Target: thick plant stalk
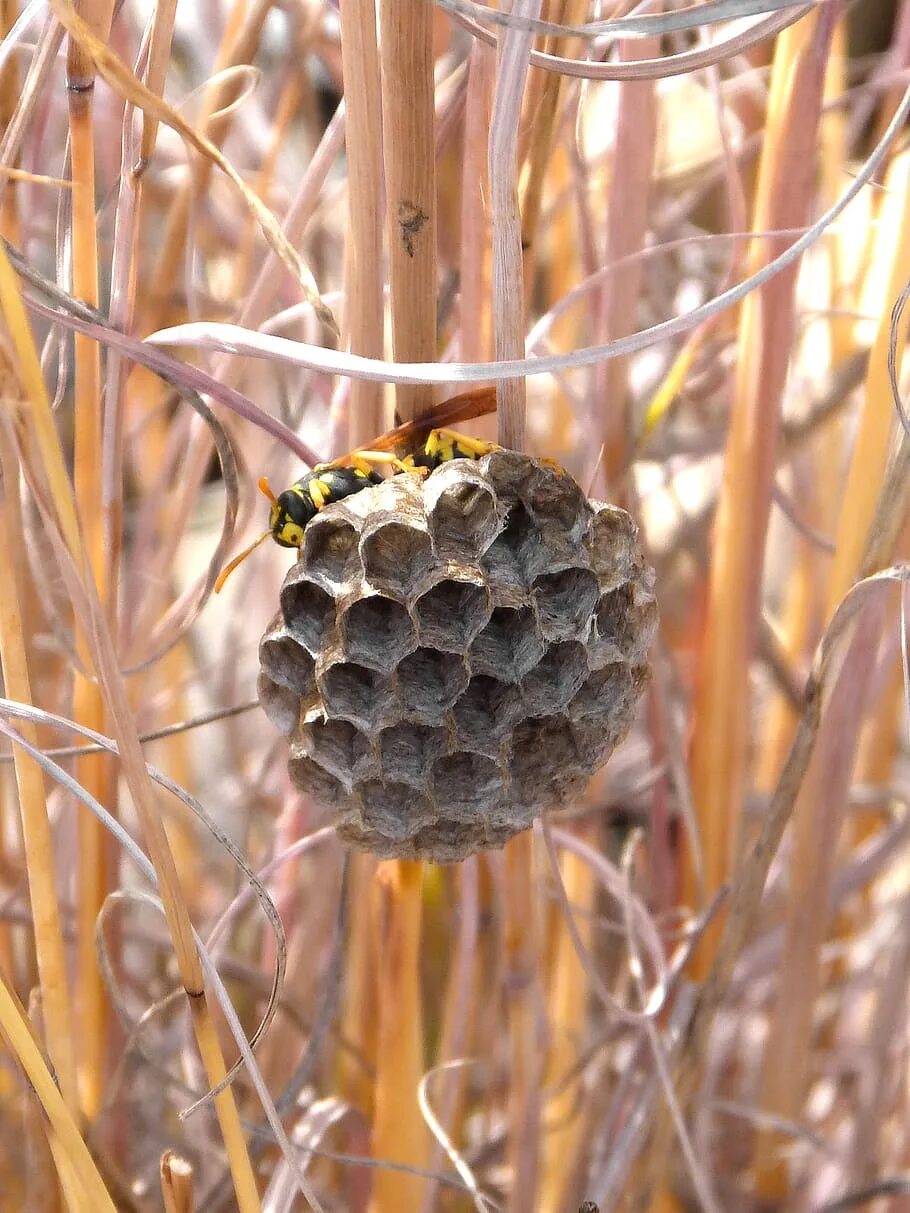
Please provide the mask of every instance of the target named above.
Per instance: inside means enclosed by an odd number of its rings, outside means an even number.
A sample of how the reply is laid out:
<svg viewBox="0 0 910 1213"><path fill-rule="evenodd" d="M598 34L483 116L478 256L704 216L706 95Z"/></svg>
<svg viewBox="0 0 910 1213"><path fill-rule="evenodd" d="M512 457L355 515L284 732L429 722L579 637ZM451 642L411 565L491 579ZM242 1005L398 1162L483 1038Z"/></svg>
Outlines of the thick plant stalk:
<svg viewBox="0 0 910 1213"><path fill-rule="evenodd" d="M546 1086L558 1092L546 1103L547 1130L543 1136L541 1176L541 1209L570 1208L571 1182L578 1164L579 1152L588 1128L583 1106L584 1094L581 1078L565 1083L565 1077L578 1063L587 1015L587 980L569 930L562 918L564 909L560 906L554 959L551 967L548 1020L552 1031L545 1076ZM592 867L574 852L566 852L560 864L567 902L575 916L576 927L584 947L590 951L596 891ZM590 842L596 843L589 829L577 831Z"/></svg>
<svg viewBox="0 0 910 1213"><path fill-rule="evenodd" d="M436 212L432 6L401 0L384 0L380 9L383 142L393 350L396 360L430 361L436 358ZM429 1154L429 1136L418 1106L417 1089L424 1070L420 984L418 979L423 877L423 863L393 861L379 865L375 882L377 905L377 966L379 1010L373 1128L374 1154L421 1167ZM399 1172L379 1171L374 1179L370 1213L418 1213L424 1184ZM396 423L419 417L433 406L430 387L399 385L396 390Z"/></svg>
<svg viewBox="0 0 910 1213"><path fill-rule="evenodd" d="M413 4L411 0L385 0L380 9L382 60L382 113L393 346L394 356L399 361L433 361L436 356L436 224L432 4ZM432 405L431 387L422 385L398 385L396 389L396 424L423 415Z"/></svg>
<svg viewBox="0 0 910 1213"><path fill-rule="evenodd" d="M380 71L376 32L375 0L342 0L340 7L342 57L345 89L349 230L345 273L346 320L351 352L381 359L383 351L383 285L382 280L381 149ZM350 386L348 446L354 448L382 431L382 384L355 379Z"/></svg>
<svg viewBox="0 0 910 1213"><path fill-rule="evenodd" d="M423 863L391 861L379 865L374 885L378 965L379 1017L373 1146L374 1156L419 1167L425 1164L428 1152L428 1133L419 1110L417 1088L424 1071L421 1005L419 989L419 960L423 886ZM420 1209L424 1180L398 1171L380 1169L374 1174L370 1213L416 1213Z"/></svg>

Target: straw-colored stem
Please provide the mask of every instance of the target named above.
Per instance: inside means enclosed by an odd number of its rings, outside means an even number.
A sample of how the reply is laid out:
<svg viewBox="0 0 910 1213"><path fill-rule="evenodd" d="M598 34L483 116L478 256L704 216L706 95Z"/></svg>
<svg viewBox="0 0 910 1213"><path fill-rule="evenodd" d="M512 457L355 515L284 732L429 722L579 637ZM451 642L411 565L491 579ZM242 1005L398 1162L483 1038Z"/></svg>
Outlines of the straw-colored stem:
<svg viewBox="0 0 910 1213"><path fill-rule="evenodd" d="M776 1007L764 1053L761 1106L763 1111L795 1121L799 1119L809 1077L815 1006L820 980L820 955L829 921L830 892L858 738L885 607L881 597L867 606L822 720L814 752L794 810L794 839L783 953L777 976ZM779 1132L765 1131L758 1136L755 1161L757 1193L770 1201L784 1200L788 1189L788 1171L783 1150L785 1143Z"/></svg>
<svg viewBox="0 0 910 1213"><path fill-rule="evenodd" d="M718 509L699 684L696 693L691 765L693 792L704 850L706 888L700 891L692 866L687 867L685 899L695 905L703 893L711 897L728 878L736 848L744 783L750 699L749 668L758 622L761 576L780 421L780 410L793 331L795 269L781 274L745 301L741 315L733 408ZM813 167L827 48L833 27L829 18L816 14L782 34L777 46L770 90L768 131L761 163L754 227L761 230L793 228L805 222L814 188ZM717 941L717 923L706 934L695 956L694 971L700 977L708 971ZM803 173L782 180L777 166L782 162L799 165ZM774 256L778 248L763 242L749 269L757 268L758 259Z"/></svg>
<svg viewBox="0 0 910 1213"><path fill-rule="evenodd" d="M342 0L340 7L341 41L346 113L346 153L347 157L349 230L346 246L345 288L345 320L352 352L375 358L383 357L382 213L381 204L381 157L382 133L379 54L376 37L376 14L374 0ZM382 384L355 379L351 384L349 407L349 446L359 446L384 429Z"/></svg>
<svg viewBox="0 0 910 1213"><path fill-rule="evenodd" d="M533 835L526 831L505 846L504 951L507 1020L509 1033L510 1078L508 1104L509 1143L508 1156L512 1179L508 1207L510 1213L523 1213L535 1207L539 1170L541 1093L541 1082L544 1064L537 1032L536 1011L539 948L533 891Z"/></svg>
<svg viewBox="0 0 910 1213"><path fill-rule="evenodd" d="M521 202L522 243L524 264L525 308L529 306L533 288L538 249L538 230L542 201L550 167L554 130L565 78L560 73L538 70L531 72L525 102L529 146L527 150ZM585 0L552 0L547 15L548 21L579 24L584 21L587 5ZM578 53L578 39L548 34L541 49L550 54L569 56Z"/></svg>
<svg viewBox="0 0 910 1213"><path fill-rule="evenodd" d="M525 352L525 325L521 219L518 192L518 132L521 103L527 79L529 55L533 39L530 33L517 27L498 33L498 71L488 143L488 166L491 206L493 308L495 355L497 360L522 359ZM497 381L498 442L509 449L523 450L525 446L526 420L526 385L523 378ZM537 18L540 11L540 0L516 0L512 12L517 17Z"/></svg>
<svg viewBox="0 0 910 1213"><path fill-rule="evenodd" d="M541 1154L541 1209L559 1209L569 1207L569 1186L577 1167L580 1146L587 1127L582 1111L584 1094L581 1076L568 1083L564 1082L566 1074L576 1066L582 1047L587 1016L587 996L588 981L569 930L562 918L562 910L558 908L557 936L550 980L548 1020L551 1036L545 1075L545 1086L557 1089L545 1106L545 1131ZM576 928L585 950L590 950L596 887L592 866L573 852L566 852L561 864L567 902L575 915ZM594 843L591 830L582 828L578 832Z"/></svg>
<svg viewBox="0 0 910 1213"><path fill-rule="evenodd" d="M368 854L354 853L351 857L351 868L349 876L350 924L346 953L344 997L341 1008L341 1032L356 1052L344 1049L338 1057L339 1085L345 1099L367 1116L371 1115L375 1092L368 1070L375 1067L378 1053L377 1036L376 942L373 926L373 913L370 900L375 877L376 861Z"/></svg>
<svg viewBox="0 0 910 1213"><path fill-rule="evenodd" d="M105 831L93 815L85 813L78 818L79 873L77 913L77 984L80 1013L80 1037L83 1043L80 1078L84 1107L90 1118L95 1115L103 1099L104 1053L108 1008L95 949L95 926L109 883L105 867ZM105 554L101 502L101 395L100 348L93 339L76 334L74 373L75 407L74 468L75 493L90 569L102 601L104 597ZM72 161L73 247L73 287L75 295L96 307L99 299L95 202L94 139L92 113L93 78L74 74L83 60L76 44L71 42L70 63L69 123ZM104 731L105 717L100 689L95 682L77 673L74 690L75 719L93 730ZM99 754L79 760L75 774L87 791L102 803L107 802L107 760ZM82 663L91 666L85 637L76 640Z"/></svg>
<svg viewBox="0 0 910 1213"><path fill-rule="evenodd" d="M383 144L388 236L393 353L398 361L433 361L436 357L437 268L433 53L432 34L433 6L408 0L383 0L380 9ZM396 424L424 415L432 406L432 389L423 385L398 385L396 389Z"/></svg>
<svg viewBox="0 0 910 1213"><path fill-rule="evenodd" d="M14 760L38 969L48 1050L66 1104L74 1115L78 1112L74 1027L57 891L53 842L47 811L43 775L37 764L16 746ZM0 580L0 664L6 697L28 704L33 702L23 640L24 635L17 572L10 558L15 547L11 531L18 514L8 506L10 496L18 491L18 467L5 436L0 446ZM38 745L36 729L24 720L19 729L29 743Z"/></svg>
<svg viewBox="0 0 910 1213"><path fill-rule="evenodd" d="M70 1213L116 1213L114 1205L101 1179L87 1146L82 1138L73 1112L64 1099L58 1082L60 1075L51 1073L21 1005L0 973L0 1034L24 1071L43 1110L49 1126L49 1140ZM45 1004L45 1020L49 1029ZM71 1085L75 1089L75 1077Z"/></svg>
<svg viewBox="0 0 910 1213"><path fill-rule="evenodd" d="M193 1190L193 1170L191 1164L185 1159L169 1150L162 1155L160 1166L160 1179L165 1213L193 1213L195 1206Z"/></svg>
<svg viewBox="0 0 910 1213"><path fill-rule="evenodd" d="M852 663L853 682L841 678L795 810L793 880L789 895L785 949L779 975L779 996L766 1047L763 1092L763 1109L785 1116L798 1116L807 1082L806 1061L811 1042L814 1002L818 985L838 827L843 818L871 664L872 638L868 639L862 659ZM831 613L860 572L881 495L894 421L886 368L891 306L910 274L910 158L905 154L891 166L884 212L878 231L878 269L887 268L881 315L867 373L865 402L842 503L835 556L828 589L828 608ZM759 1189L774 1200L786 1190L786 1174L778 1158L779 1138L767 1132L759 1138L757 1160ZM897 349L898 367L905 342L901 333Z"/></svg>
<svg viewBox="0 0 910 1213"><path fill-rule="evenodd" d="M422 1016L419 976L420 940L422 910L423 864L405 861L390 861L380 864L375 881L375 933L377 937L379 1012L373 1133L373 1156L421 1167L426 1165L429 1144L428 1133L419 1109L416 1090L424 1072ZM370 1213L416 1213L420 1210L424 1180L396 1171L380 1169L374 1173Z"/></svg>

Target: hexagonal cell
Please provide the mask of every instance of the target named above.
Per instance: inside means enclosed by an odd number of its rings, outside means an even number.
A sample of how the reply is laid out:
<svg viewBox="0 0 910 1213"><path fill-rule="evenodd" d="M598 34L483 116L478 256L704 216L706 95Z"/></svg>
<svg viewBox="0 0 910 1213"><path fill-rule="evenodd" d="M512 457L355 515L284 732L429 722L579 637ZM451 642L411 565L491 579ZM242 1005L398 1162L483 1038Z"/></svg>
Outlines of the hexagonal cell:
<svg viewBox="0 0 910 1213"><path fill-rule="evenodd" d="M320 688L327 715L348 720L367 732L374 730L394 711L395 700L389 676L355 663L342 662L330 666L321 675Z"/></svg>
<svg viewBox="0 0 910 1213"><path fill-rule="evenodd" d="M477 468L462 460L458 460L441 468L430 477L425 486L424 494L430 530L440 557L448 560L473 559L486 550L497 534L500 524L498 509L493 491Z"/></svg>
<svg viewBox="0 0 910 1213"><path fill-rule="evenodd" d="M433 760L445 751L448 741L446 729L406 723L402 723L383 730L379 735L380 752L383 779L420 787L426 784L429 768Z"/></svg>
<svg viewBox="0 0 910 1213"><path fill-rule="evenodd" d="M469 652L469 659L473 673L484 673L508 681L518 681L538 663L545 650L545 643L539 633L533 611L529 608L497 607L492 613L489 623L476 638Z"/></svg>
<svg viewBox="0 0 910 1213"><path fill-rule="evenodd" d="M460 752L437 759L433 765L431 779L434 797L440 812L455 822L474 822L481 818L501 801L503 792L502 776L496 764L490 758L471 752Z"/></svg>
<svg viewBox="0 0 910 1213"><path fill-rule="evenodd" d="M364 777L373 763L368 739L348 721L318 718L304 724L299 735L299 742L302 750L327 771L334 775L349 789L354 780Z"/></svg>
<svg viewBox="0 0 910 1213"><path fill-rule="evenodd" d="M419 598L415 606L419 637L422 645L454 652L463 653L490 617L489 593L484 586L468 581L448 578L439 582Z"/></svg>
<svg viewBox="0 0 910 1213"><path fill-rule="evenodd" d="M552 645L535 668L528 673L521 683L522 707L528 716L548 716L563 711L582 686L588 675L587 657L584 646L577 642L571 641Z"/></svg>
<svg viewBox="0 0 910 1213"><path fill-rule="evenodd" d="M360 552L366 578L376 588L386 588L407 598L417 592L434 562L434 555L430 535L420 527L392 520L383 522L372 527L361 539Z"/></svg>
<svg viewBox="0 0 910 1213"><path fill-rule="evenodd" d="M469 676L463 661L454 655L426 648L419 648L402 660L398 669L399 696L405 712L425 724L438 725L468 684Z"/></svg>
<svg viewBox="0 0 910 1213"><path fill-rule="evenodd" d="M294 635L285 628L278 628L266 634L260 642L259 651L260 665L270 679L292 691L302 698L310 697L315 692L315 663L313 658Z"/></svg>
<svg viewBox="0 0 910 1213"><path fill-rule="evenodd" d="M602 590L609 590L628 580L639 557L637 541L638 528L629 514L618 507L599 502L595 507L590 555L592 566L600 579Z"/></svg>
<svg viewBox="0 0 910 1213"><path fill-rule="evenodd" d="M406 610L398 601L377 594L364 597L354 602L342 616L340 622L346 655L353 661L390 673L402 657L416 645L413 626Z"/></svg>
<svg viewBox="0 0 910 1213"><path fill-rule="evenodd" d="M541 466L538 473L523 496L527 508L538 525L553 524L562 533L570 536L576 540L590 528L590 508L583 492L575 481L567 472L548 466Z"/></svg>
<svg viewBox="0 0 910 1213"><path fill-rule="evenodd" d="M259 702L272 724L284 735L290 736L298 725L301 703L300 698L296 693L275 682L261 671L257 681L257 687Z"/></svg>
<svg viewBox="0 0 910 1213"><path fill-rule="evenodd" d="M288 765L288 769L291 780L295 787L325 809L338 811L350 806L350 796L342 783L307 756L292 747Z"/></svg>
<svg viewBox="0 0 910 1213"><path fill-rule="evenodd" d="M520 696L518 688L485 675L475 675L453 709L453 717L458 744L466 749L496 756L502 739L513 725L520 707Z"/></svg>
<svg viewBox="0 0 910 1213"><path fill-rule="evenodd" d="M498 586L511 586L522 589L527 585L526 566L534 547L539 541L539 534L529 514L521 504L517 504L509 510L503 529L483 555L481 563L490 581Z"/></svg>
<svg viewBox="0 0 910 1213"><path fill-rule="evenodd" d="M492 482L500 498L506 498L511 502L526 495L530 485L538 474L538 463L528 456L511 450L502 449L493 452L481 461L481 467Z"/></svg>
<svg viewBox="0 0 910 1213"><path fill-rule="evenodd" d="M334 622L335 606L333 598L322 588L310 580L302 563L298 561L287 574L280 593L282 615L286 624L296 639L300 640L314 656L318 653L326 636L331 630Z"/></svg>
<svg viewBox="0 0 910 1213"><path fill-rule="evenodd" d="M523 721L515 730L510 764L514 801L527 808L541 810L556 806L579 782L581 762L571 725L562 717Z"/></svg>
<svg viewBox="0 0 910 1213"><path fill-rule="evenodd" d="M568 568L563 571L545 574L535 580L533 587L541 631L548 640L586 639L590 628L591 618L598 598L599 590L596 576L588 570L580 568Z"/></svg>
<svg viewBox="0 0 910 1213"><path fill-rule="evenodd" d="M598 603L595 614L595 642L593 648L596 664L601 665L618 655L632 661L638 661L642 659L650 646L658 619L657 604L653 597L640 590L631 582L603 595Z"/></svg>
<svg viewBox="0 0 910 1213"><path fill-rule="evenodd" d="M305 528L302 559L305 571L312 579L335 591L347 585L360 575L357 531L345 514L330 508L315 517Z"/></svg>
<svg viewBox="0 0 910 1213"><path fill-rule="evenodd" d="M568 713L572 720L583 720L589 717L615 717L627 709L637 698L629 668L623 662L614 662L592 673L569 706Z"/></svg>
<svg viewBox="0 0 910 1213"><path fill-rule="evenodd" d="M400 840L408 838L422 825L432 820L434 815L433 806L428 798L415 792L414 787L402 784L372 780L360 786L357 790L361 802L363 824L369 830L373 830L391 840Z"/></svg>

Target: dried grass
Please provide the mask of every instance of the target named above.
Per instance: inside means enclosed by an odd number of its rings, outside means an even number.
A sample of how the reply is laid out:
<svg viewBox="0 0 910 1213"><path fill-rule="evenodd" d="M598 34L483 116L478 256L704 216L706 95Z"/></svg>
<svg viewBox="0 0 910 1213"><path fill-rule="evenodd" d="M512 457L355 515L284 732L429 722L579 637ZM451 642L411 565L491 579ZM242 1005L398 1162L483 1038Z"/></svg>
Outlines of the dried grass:
<svg viewBox="0 0 910 1213"><path fill-rule="evenodd" d="M735 0L641 11L571 0L363 0L140 5L0 3L0 497L0 1206L26 1210L342 1210L399 1213L478 1209L573 1213L585 1199L612 1210L905 1208L910 1182L906 1009L910 983L905 605L910 442L901 394L910 272L907 67L910 5L865 0L860 21L836 0L800 9ZM285 748L254 703L257 641L273 615L287 556L261 547L216 599L211 587L228 553L263 526L254 481L265 472L277 484L393 423L472 383L497 384L500 440L560 459L577 478L634 510L656 570L662 625L648 700L630 739L573 810L494 853L446 870L348 855L287 780Z"/></svg>

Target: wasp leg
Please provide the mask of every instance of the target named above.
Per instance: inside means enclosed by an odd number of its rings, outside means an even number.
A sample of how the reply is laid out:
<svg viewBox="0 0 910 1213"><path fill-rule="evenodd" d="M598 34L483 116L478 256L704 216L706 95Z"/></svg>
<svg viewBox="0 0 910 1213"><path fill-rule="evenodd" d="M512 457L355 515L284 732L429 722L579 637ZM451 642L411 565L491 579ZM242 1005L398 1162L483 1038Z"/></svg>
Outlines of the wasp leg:
<svg viewBox="0 0 910 1213"><path fill-rule="evenodd" d="M431 431L427 439L424 450L426 456L437 462L445 462L449 460L460 458L479 459L492 452L501 449L497 444L488 441L472 438L448 428L439 428Z"/></svg>

